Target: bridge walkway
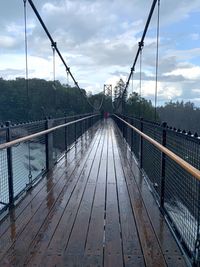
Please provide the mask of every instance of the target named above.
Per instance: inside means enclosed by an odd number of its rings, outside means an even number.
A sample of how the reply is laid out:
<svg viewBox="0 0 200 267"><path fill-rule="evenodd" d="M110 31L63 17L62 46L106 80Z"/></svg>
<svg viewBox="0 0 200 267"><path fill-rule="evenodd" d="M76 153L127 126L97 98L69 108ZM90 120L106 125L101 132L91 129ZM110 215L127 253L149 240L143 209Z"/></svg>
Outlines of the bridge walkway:
<svg viewBox="0 0 200 267"><path fill-rule="evenodd" d="M111 120L108 120L99 124L98 128L94 127L86 134L80 140L56 166L52 173L43 178L5 218L0 225L0 266L106 266L118 267L125 266L186 266L183 256L154 200L145 180L141 175L134 159Z"/></svg>

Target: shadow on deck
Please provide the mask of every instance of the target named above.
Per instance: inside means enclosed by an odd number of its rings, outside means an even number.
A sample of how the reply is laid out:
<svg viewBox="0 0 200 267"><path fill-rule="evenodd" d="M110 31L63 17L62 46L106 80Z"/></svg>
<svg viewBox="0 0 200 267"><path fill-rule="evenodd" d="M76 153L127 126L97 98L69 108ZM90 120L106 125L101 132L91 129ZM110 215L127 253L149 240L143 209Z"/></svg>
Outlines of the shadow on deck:
<svg viewBox="0 0 200 267"><path fill-rule="evenodd" d="M26 196L10 213L0 224L0 266L110 266L115 267L120 266L186 266L183 256L158 208L146 183L139 171L137 165L111 120L108 120L82 137L73 149L58 163L53 172L43 179Z"/></svg>

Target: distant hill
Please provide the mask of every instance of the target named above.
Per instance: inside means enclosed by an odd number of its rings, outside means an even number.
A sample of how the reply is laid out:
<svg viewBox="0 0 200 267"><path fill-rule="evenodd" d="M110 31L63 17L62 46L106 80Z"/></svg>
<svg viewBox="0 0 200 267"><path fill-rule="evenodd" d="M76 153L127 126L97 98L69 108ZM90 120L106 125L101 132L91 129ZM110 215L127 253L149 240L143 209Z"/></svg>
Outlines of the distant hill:
<svg viewBox="0 0 200 267"><path fill-rule="evenodd" d="M92 111L90 107L85 99L81 94L79 90L75 87L71 87L68 85L63 85L58 81L54 82L41 79L30 79L28 82L28 93L26 87L26 83L25 79L21 78L17 78L16 80L5 80L0 77L0 122L4 122L8 120L15 122L19 122L31 120L35 120L43 118L47 116L57 117L62 116L65 114L69 115L81 113L87 113ZM82 89L82 93L86 95L86 91Z"/></svg>
<svg viewBox="0 0 200 267"><path fill-rule="evenodd" d="M193 103L191 102L186 102L184 103L183 101L179 102L179 101L175 102L169 101L171 102L167 103L163 106L158 108L158 112L159 114L160 120L167 122L169 126L175 127L175 128L183 130L190 131L193 133L197 132L200 136L200 108L195 107Z"/></svg>

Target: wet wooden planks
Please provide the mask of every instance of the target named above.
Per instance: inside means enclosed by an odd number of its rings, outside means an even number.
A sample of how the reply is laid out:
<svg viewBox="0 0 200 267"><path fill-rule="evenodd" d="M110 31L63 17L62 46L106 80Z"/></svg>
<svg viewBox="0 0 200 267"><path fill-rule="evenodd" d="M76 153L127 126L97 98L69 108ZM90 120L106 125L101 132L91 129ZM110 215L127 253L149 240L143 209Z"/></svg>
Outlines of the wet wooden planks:
<svg viewBox="0 0 200 267"><path fill-rule="evenodd" d="M0 225L0 266L103 266L107 267L112 266L185 266L184 260L169 230L144 181L139 174L137 166L127 152L126 146L110 120L106 120L93 135L88 135L90 139L83 138L81 143L69 153L67 163L63 160L57 167L48 179L43 179L14 211L15 215L15 221L11 216L6 218ZM168 239L163 242L163 238Z"/></svg>

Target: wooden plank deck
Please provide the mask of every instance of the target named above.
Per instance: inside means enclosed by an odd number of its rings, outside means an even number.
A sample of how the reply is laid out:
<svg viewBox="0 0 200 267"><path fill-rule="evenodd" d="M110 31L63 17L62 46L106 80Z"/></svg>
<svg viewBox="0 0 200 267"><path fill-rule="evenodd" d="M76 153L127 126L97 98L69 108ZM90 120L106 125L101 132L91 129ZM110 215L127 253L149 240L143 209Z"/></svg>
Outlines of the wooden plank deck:
<svg viewBox="0 0 200 267"><path fill-rule="evenodd" d="M112 120L107 120L97 129L82 139L67 155L67 160L61 160L52 173L43 179L17 206L0 224L0 266L53 266L96 266L103 267L156 266L186 266L184 259L145 182L141 176L136 163L131 155L127 150L126 145L115 128Z"/></svg>

